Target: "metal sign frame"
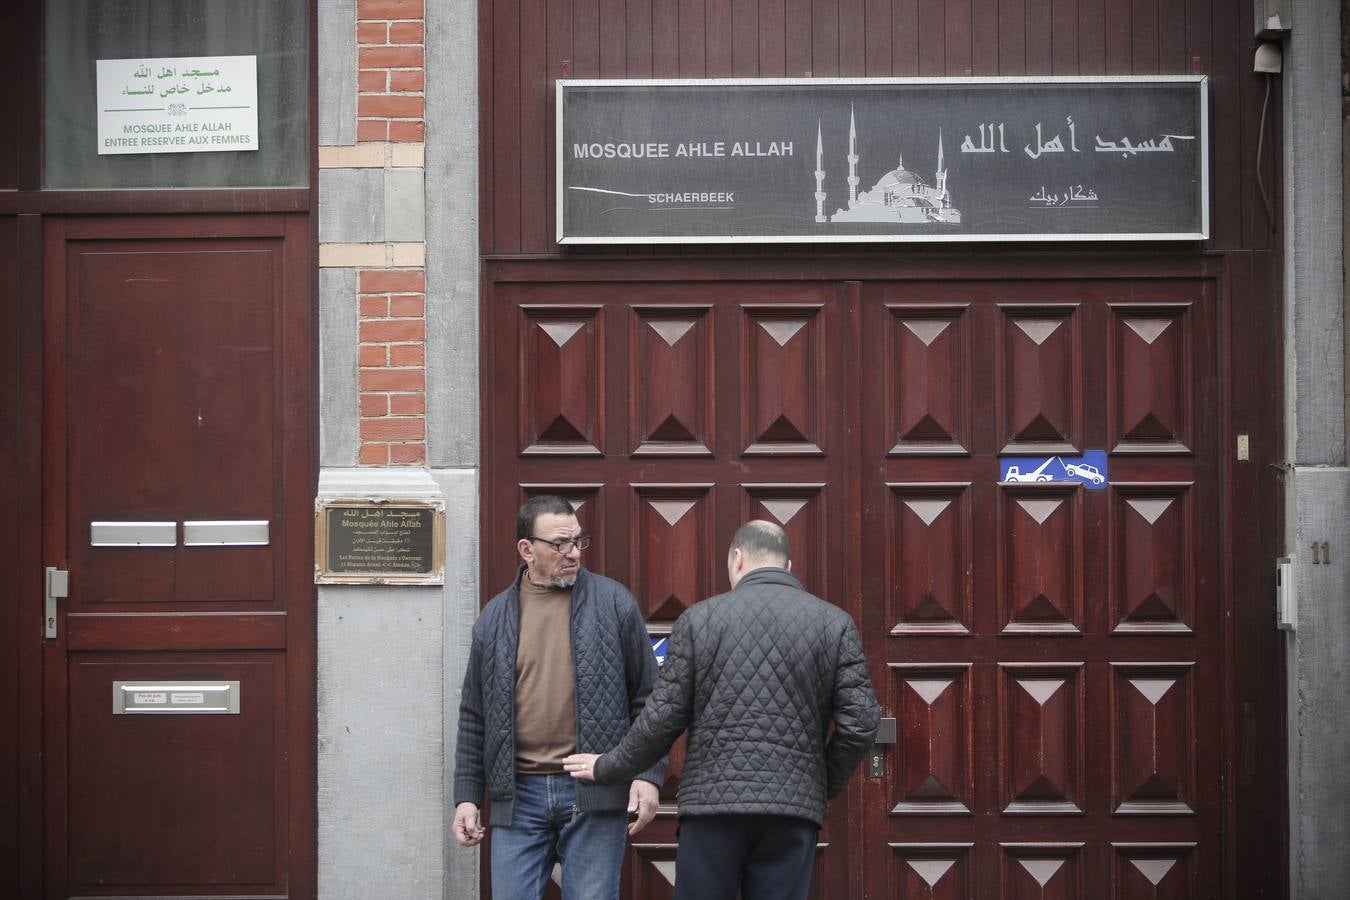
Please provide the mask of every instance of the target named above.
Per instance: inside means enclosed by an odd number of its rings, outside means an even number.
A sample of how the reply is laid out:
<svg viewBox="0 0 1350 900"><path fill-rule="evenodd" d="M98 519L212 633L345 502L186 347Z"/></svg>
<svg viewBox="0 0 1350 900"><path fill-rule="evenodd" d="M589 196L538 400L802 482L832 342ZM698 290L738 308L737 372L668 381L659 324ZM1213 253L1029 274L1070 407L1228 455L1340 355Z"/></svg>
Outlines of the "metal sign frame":
<svg viewBox="0 0 1350 900"><path fill-rule="evenodd" d="M444 585L445 569L445 507L443 501L417 501L406 499L374 500L370 499L323 498L315 502L315 583L323 585L341 584L412 585ZM430 512L432 519L432 564L430 573L414 573L385 570L353 571L332 569L329 557L328 513L335 510L348 510L363 509L388 511L401 510L414 510Z"/></svg>
<svg viewBox="0 0 1350 900"><path fill-rule="evenodd" d="M555 83L555 218L557 243L564 245L748 244L935 243L1090 241L1202 241L1210 238L1209 79L1207 75L1148 75L1140 76L1017 76L926 78L917 77L889 78L604 79L557 79ZM697 87L815 86L824 87L928 85L948 87L967 85L1136 85L1193 83L1198 89L1198 136L1200 229L1196 231L1158 232L1034 233L1010 233L838 234L723 235L707 234L640 236L595 236L567 235L564 228L564 150L565 91L569 88L604 87L634 88L672 86L684 88Z"/></svg>

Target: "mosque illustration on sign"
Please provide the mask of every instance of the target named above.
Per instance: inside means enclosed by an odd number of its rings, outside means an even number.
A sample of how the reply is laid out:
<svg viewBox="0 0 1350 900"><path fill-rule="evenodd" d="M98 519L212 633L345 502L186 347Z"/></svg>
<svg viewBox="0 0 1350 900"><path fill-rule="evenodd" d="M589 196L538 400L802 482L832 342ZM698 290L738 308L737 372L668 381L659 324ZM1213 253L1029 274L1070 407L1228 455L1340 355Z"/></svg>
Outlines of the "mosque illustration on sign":
<svg viewBox="0 0 1350 900"><path fill-rule="evenodd" d="M960 210L953 205L947 186L947 173L944 162L941 128L938 137L938 160L933 185L928 185L922 177L906 169L901 155L895 169L886 172L869 190L859 193L858 162L855 115L851 106L850 113L849 146L847 158L849 165L849 196L847 208L840 208L828 219L824 212L824 205L827 195L822 188L826 173L823 167L823 148L820 120L818 119L815 180L816 223L850 223L960 224L962 215Z"/></svg>

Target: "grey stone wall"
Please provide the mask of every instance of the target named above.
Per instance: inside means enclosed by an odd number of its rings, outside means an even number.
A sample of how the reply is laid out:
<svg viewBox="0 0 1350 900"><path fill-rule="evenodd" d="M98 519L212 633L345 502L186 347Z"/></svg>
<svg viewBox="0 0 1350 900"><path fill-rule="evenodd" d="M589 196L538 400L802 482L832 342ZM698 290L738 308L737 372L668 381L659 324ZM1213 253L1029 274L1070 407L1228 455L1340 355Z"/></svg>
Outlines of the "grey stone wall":
<svg viewBox="0 0 1350 900"><path fill-rule="evenodd" d="M355 0L318 0L318 53L320 105L319 114L319 142L321 146L348 145L355 143L357 78L355 60L356 17Z"/></svg>
<svg viewBox="0 0 1350 900"><path fill-rule="evenodd" d="M358 449L358 320L355 270L347 268L320 269L319 276L320 436L320 462L322 466L344 467L356 465Z"/></svg>
<svg viewBox="0 0 1350 900"><path fill-rule="evenodd" d="M443 896L444 797L444 674L445 589L428 586L331 585L318 588L318 887L321 900L368 900L373 897L438 898ZM442 501L441 488L425 469L363 468L322 470L318 499L388 498Z"/></svg>
<svg viewBox="0 0 1350 900"><path fill-rule="evenodd" d="M458 702L472 629L479 607L479 373L478 362L479 304L477 7L475 0L452 0L426 6L426 318L428 459L447 499L447 580L445 596L444 663L446 707L444 741L446 755L444 848L445 896L457 900L475 900L478 896L480 852L457 847L449 831L453 813L449 791L455 746Z"/></svg>
<svg viewBox="0 0 1350 900"><path fill-rule="evenodd" d="M1286 456L1291 468L1286 484L1286 550L1294 562L1298 615L1297 629L1287 641L1289 758L1290 895L1294 900L1341 896L1350 880L1350 694L1346 684L1346 661L1350 654L1350 605L1347 601L1346 555L1350 550L1350 470L1344 469L1346 417L1344 290L1343 125L1341 107L1341 22L1339 4L1306 0L1291 0L1293 30L1284 43L1285 222ZM1312 554L1313 544L1327 547L1329 558Z"/></svg>
<svg viewBox="0 0 1350 900"><path fill-rule="evenodd" d="M1347 536L1350 532L1350 469L1331 467L1296 467L1293 477L1293 555L1298 596L1298 625L1293 641L1290 727L1293 732L1291 744L1291 898L1311 900L1342 895L1350 881L1350 738L1350 601L1347 589ZM1329 545L1330 561L1312 563L1312 543Z"/></svg>
<svg viewBox="0 0 1350 900"><path fill-rule="evenodd" d="M426 14L426 159L427 283L426 287L428 452L432 467L476 467L479 463L478 293L479 289L477 19L473 0L450 0L444 3L428 4Z"/></svg>
<svg viewBox="0 0 1350 900"><path fill-rule="evenodd" d="M473 624L479 609L478 263L477 0L449 0L425 6L426 117L425 168L326 168L320 172L318 222L320 242L340 244L426 244L426 312L428 468L355 468L358 449L358 313L354 268L327 268L320 271L321 496L397 496L446 501L445 587L323 586L318 590L318 879L320 900L478 898L479 852L459 849L450 836L449 774L455 748L458 699ZM324 147L354 145L356 81L355 0L319 0L319 140Z"/></svg>

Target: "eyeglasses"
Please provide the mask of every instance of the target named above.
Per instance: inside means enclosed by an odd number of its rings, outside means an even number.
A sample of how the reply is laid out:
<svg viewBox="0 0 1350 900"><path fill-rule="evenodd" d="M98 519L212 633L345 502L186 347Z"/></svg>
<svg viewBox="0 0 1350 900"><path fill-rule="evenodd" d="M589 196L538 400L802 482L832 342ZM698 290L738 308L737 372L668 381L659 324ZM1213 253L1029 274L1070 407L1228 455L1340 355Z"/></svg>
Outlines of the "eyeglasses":
<svg viewBox="0 0 1350 900"><path fill-rule="evenodd" d="M532 541L538 541L549 545L561 555L568 555L574 547L580 551L587 550L591 543L591 535L582 534L574 539L549 540L532 536L527 537Z"/></svg>

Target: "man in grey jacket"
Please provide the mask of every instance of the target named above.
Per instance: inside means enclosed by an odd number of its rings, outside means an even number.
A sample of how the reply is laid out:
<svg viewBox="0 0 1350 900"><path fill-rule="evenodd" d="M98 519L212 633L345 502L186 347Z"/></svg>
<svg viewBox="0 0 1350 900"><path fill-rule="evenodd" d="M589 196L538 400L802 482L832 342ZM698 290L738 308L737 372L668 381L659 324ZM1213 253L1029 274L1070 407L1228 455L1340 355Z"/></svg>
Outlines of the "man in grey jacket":
<svg viewBox="0 0 1350 900"><path fill-rule="evenodd" d="M748 900L801 900L808 889L818 832L828 799L841 792L875 736L880 714L855 625L845 611L807 593L790 573L788 538L778 525L754 520L741 527L733 538L727 561L732 591L696 604L676 620L658 683L648 703L617 747L601 755L583 752L568 756L563 764L572 777L604 784L621 783L663 756L682 731L688 730L687 754L678 800L680 818L675 888L677 900Z"/></svg>
<svg viewBox="0 0 1350 900"><path fill-rule="evenodd" d="M491 804L491 883L493 900L541 900L555 863L561 863L563 900L617 900L625 839L652 821L664 772L663 759L607 786L576 784L563 770L562 758L574 752L610 749L616 744L647 701L656 677L656 666L643 618L631 593L617 582L585 570L579 559L590 543L567 501L549 494L529 499L518 513L516 546L522 563L514 583L488 603L473 629L470 656L461 694L454 781L455 815L451 830L462 847L476 846L486 836L478 814L485 792ZM625 805L636 821L626 824Z"/></svg>

